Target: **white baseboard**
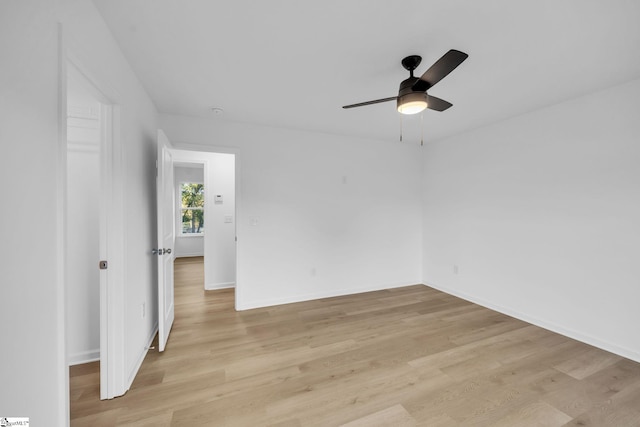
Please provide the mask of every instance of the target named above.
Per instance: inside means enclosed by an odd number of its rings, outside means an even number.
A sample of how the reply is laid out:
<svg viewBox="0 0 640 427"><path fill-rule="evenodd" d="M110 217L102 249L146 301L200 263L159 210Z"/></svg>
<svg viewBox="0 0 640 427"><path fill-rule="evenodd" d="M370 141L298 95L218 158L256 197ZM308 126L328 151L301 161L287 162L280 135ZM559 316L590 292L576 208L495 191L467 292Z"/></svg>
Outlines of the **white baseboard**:
<svg viewBox="0 0 640 427"><path fill-rule="evenodd" d="M640 363L640 353L632 350L582 332L571 329L533 316L498 305L477 297L445 287L431 284L424 285L493 310L562 335L604 350Z"/></svg>
<svg viewBox="0 0 640 427"><path fill-rule="evenodd" d="M235 282L221 282L223 283L205 284L205 290L214 290L221 289L234 288L236 284Z"/></svg>
<svg viewBox="0 0 640 427"><path fill-rule="evenodd" d="M154 338L158 331L158 326L157 321L152 329L150 334L147 339L147 344L143 348L138 357L138 359L134 365L134 367L129 373L127 381L126 390L127 391L129 390L141 366L152 343Z"/></svg>
<svg viewBox="0 0 640 427"><path fill-rule="evenodd" d="M68 365L71 366L92 362L100 360L100 349L95 349L86 351L74 353L68 355Z"/></svg>
<svg viewBox="0 0 640 427"><path fill-rule="evenodd" d="M236 298L236 310L240 311L252 309L299 302L349 295L389 289L408 286L411 286L422 283L419 281L406 282L393 284L385 284L363 287L313 293L297 295L286 297L260 300L250 301L239 301Z"/></svg>
<svg viewBox="0 0 640 427"><path fill-rule="evenodd" d="M194 257L203 257L204 255L204 253L179 253L181 254L176 254L174 258Z"/></svg>

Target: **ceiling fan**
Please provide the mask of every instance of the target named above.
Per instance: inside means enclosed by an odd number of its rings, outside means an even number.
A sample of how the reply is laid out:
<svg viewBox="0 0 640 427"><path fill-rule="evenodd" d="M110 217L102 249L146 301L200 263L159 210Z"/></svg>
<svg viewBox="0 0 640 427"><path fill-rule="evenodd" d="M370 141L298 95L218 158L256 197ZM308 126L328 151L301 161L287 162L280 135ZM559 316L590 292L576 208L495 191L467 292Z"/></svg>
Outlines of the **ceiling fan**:
<svg viewBox="0 0 640 427"><path fill-rule="evenodd" d="M443 111L452 106L452 104L439 98L427 94L427 91L461 64L468 56L467 54L457 50L451 49L430 67L420 78L414 77L413 71L419 66L422 59L421 56L413 55L405 57L401 62L403 67L410 72L410 77L400 83L399 92L397 96L369 101L343 106L344 109L364 106L396 100L398 111L403 114L415 114L420 112L427 108L437 111Z"/></svg>

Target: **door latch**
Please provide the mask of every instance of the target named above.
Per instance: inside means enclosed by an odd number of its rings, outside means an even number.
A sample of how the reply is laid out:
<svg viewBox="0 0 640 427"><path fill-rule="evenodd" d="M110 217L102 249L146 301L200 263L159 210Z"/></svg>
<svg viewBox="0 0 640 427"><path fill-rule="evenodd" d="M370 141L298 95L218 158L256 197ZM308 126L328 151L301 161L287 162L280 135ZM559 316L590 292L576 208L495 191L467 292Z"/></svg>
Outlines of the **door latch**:
<svg viewBox="0 0 640 427"><path fill-rule="evenodd" d="M108 267L108 262L106 260L103 260L99 261L99 269L102 270L106 270Z"/></svg>
<svg viewBox="0 0 640 427"><path fill-rule="evenodd" d="M154 255L158 255L161 256L165 254L171 254L172 250L170 248L164 249L165 248L162 248L158 249L152 249L151 253Z"/></svg>

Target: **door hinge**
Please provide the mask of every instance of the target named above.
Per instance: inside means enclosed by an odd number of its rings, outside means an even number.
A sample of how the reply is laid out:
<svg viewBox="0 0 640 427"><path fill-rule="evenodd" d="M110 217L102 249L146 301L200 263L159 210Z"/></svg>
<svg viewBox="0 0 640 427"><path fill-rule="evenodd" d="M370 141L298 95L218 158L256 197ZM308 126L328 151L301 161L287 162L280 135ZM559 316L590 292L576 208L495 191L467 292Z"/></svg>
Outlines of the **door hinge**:
<svg viewBox="0 0 640 427"><path fill-rule="evenodd" d="M108 262L106 260L103 260L99 261L99 269L104 270L106 270L108 267Z"/></svg>

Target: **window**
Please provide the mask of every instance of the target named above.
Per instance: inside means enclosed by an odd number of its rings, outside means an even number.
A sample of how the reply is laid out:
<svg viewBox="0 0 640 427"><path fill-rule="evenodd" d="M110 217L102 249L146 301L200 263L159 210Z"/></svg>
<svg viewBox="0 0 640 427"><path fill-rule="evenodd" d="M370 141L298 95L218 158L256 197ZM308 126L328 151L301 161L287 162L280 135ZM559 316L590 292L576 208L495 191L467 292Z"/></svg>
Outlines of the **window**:
<svg viewBox="0 0 640 427"><path fill-rule="evenodd" d="M199 183L182 183L180 187L181 195L181 234L186 235L195 235L204 233L204 185Z"/></svg>

